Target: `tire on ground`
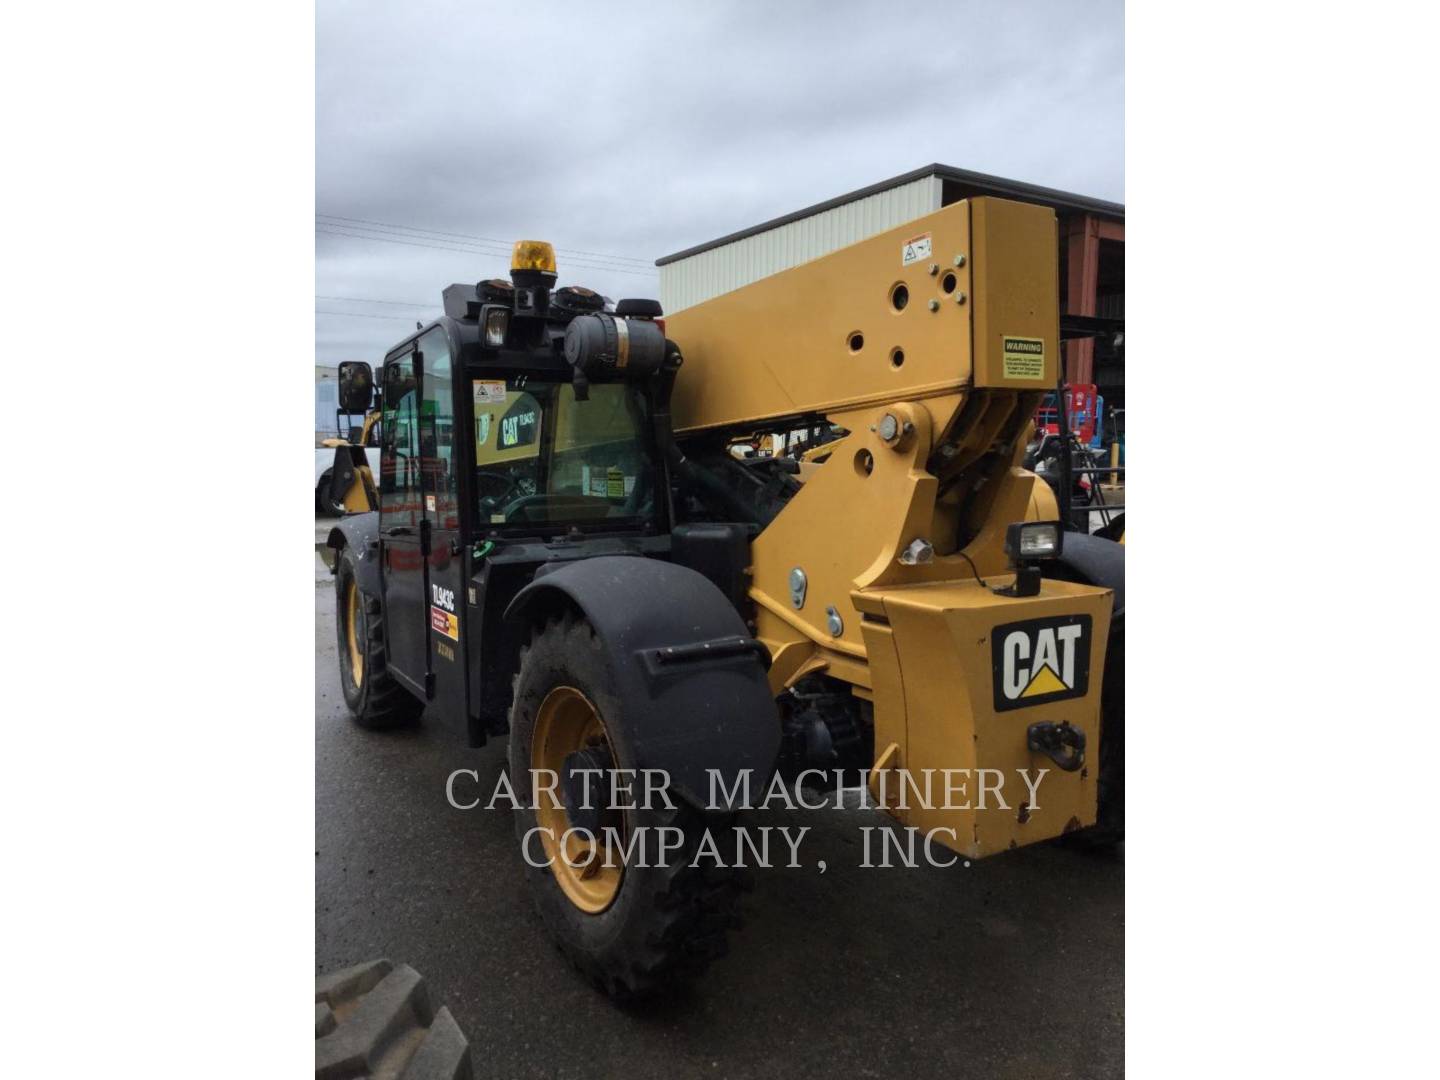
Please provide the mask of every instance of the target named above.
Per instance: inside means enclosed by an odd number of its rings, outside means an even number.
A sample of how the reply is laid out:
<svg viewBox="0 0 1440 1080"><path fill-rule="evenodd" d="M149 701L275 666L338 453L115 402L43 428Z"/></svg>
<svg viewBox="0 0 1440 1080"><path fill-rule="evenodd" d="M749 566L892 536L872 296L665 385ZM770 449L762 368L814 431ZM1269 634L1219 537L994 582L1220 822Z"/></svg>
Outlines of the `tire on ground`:
<svg viewBox="0 0 1440 1080"><path fill-rule="evenodd" d="M337 1080L354 1077L385 1077L397 1080L474 1080L468 1042L446 1007L434 1009L422 979L413 968L381 958L316 978L316 1080Z"/></svg>
<svg viewBox="0 0 1440 1080"><path fill-rule="evenodd" d="M316 514L323 517L340 516L344 511L343 505L336 505L331 496L332 472L328 469L321 477L316 487Z"/></svg>
<svg viewBox="0 0 1440 1080"><path fill-rule="evenodd" d="M1097 821L1092 827L1063 835L1060 839L1070 846L1100 852L1111 850L1124 841L1124 738L1125 706L1125 647L1124 610L1112 614L1102 679L1099 759L1097 783ZM1082 584L1096 585L1069 565L1048 562L1043 564L1045 576Z"/></svg>
<svg viewBox="0 0 1440 1080"><path fill-rule="evenodd" d="M599 989L621 1001L653 997L693 980L727 950L726 931L739 926L739 893L750 884L747 872L735 869L734 836L729 818L706 817L672 794L673 809L662 805L624 810L627 838L636 827L645 827L647 842L661 828L680 829L681 845L659 866L652 843L644 861L652 865L624 867L616 896L605 910L590 915L571 902L544 861L540 838L528 838L527 872L538 911L564 956ZM531 754L537 711L551 690L564 685L579 690L594 705L605 728L616 769L632 769L636 765L618 718L622 713L616 685L592 625L577 616L569 615L538 628L521 652L510 720L509 772L517 799L516 833L524 849L528 831L537 825L531 778ZM724 867L707 854L690 865L707 831ZM639 786L629 801L643 802Z"/></svg>
<svg viewBox="0 0 1440 1080"><path fill-rule="evenodd" d="M385 659L381 604L379 599L366 594L357 587L353 548L345 547L339 552L336 578L336 605L337 649L341 686L345 701L359 726L371 730L388 730L415 721L425 707L388 670ZM355 632L360 654L360 675L356 679L349 640L350 605L356 604Z"/></svg>
<svg viewBox="0 0 1440 1080"><path fill-rule="evenodd" d="M1122 612L1112 624L1103 676L1101 710L1101 744L1098 783L1098 797L1099 807L1096 826L1089 831L1092 842L1113 845L1123 842L1125 826L1124 791L1125 651L1124 616Z"/></svg>

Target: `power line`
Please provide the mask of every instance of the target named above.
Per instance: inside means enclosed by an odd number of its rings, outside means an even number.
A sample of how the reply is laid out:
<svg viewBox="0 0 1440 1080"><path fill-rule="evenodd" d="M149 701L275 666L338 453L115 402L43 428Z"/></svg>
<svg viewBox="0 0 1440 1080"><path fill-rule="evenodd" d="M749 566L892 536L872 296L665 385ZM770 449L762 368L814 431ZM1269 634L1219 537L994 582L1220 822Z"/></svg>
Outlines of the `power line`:
<svg viewBox="0 0 1440 1080"><path fill-rule="evenodd" d="M317 230L332 235L350 236L356 238L406 242L419 246L430 246L438 249L463 251L469 253L479 253L501 258L509 254L509 249L485 246L470 241L443 239L407 233L383 232L360 226L341 225L323 221L316 224Z"/></svg>
<svg viewBox="0 0 1440 1080"><path fill-rule="evenodd" d="M375 226L328 220L321 220L317 217L317 228L339 229L356 231L365 236L376 235L380 237L397 236L419 241L463 247L467 249L482 250L499 255L510 254L511 248L498 241L474 240L443 235L433 235L401 227Z"/></svg>
<svg viewBox="0 0 1440 1080"><path fill-rule="evenodd" d="M510 249L486 248L468 241L454 240L439 240L409 236L375 234L369 231L361 232L352 231L355 227L340 227L327 222L317 222L316 231L325 235L364 239L470 254L480 254L496 258L507 258L511 253ZM647 277L652 279L656 276L654 271L640 271L607 264L601 264L567 256L565 261L568 265L590 270L615 272Z"/></svg>
<svg viewBox="0 0 1440 1080"><path fill-rule="evenodd" d="M325 227L325 223L317 223L316 231L324 235L377 241L473 255L480 254L495 257L509 254L508 250L504 252L493 251L473 246L464 246L464 242L456 241L447 244L352 232L347 232ZM599 271L609 271L654 279L656 273L624 269L612 266L590 264L570 258L567 263L585 269Z"/></svg>
<svg viewBox="0 0 1440 1080"><path fill-rule="evenodd" d="M354 312L332 311L316 308L315 310L317 314L333 316L394 320L410 322L418 321L412 316L397 316Z"/></svg>
<svg viewBox="0 0 1440 1080"><path fill-rule="evenodd" d="M467 254L485 254L494 255L499 253L484 251L474 247L458 246L413 240L404 240L391 237L366 235L362 233L346 232L324 227L323 223L316 226L316 232L326 235L372 240L438 250L450 251Z"/></svg>
<svg viewBox="0 0 1440 1080"><path fill-rule="evenodd" d="M408 233L416 233L480 241L501 245L508 253L512 248L512 242L496 238L470 234L427 229L417 227L364 219L358 219L326 214L317 214L317 218L326 218L334 221L397 230ZM617 261L648 267L652 265L648 260L610 253L603 253L557 247L555 251L599 259Z"/></svg>
<svg viewBox="0 0 1440 1080"><path fill-rule="evenodd" d="M401 306L413 308L432 308L438 306L431 302L424 302L416 303L356 297L336 296L323 296L317 295L315 299L320 300L388 305L393 306Z"/></svg>

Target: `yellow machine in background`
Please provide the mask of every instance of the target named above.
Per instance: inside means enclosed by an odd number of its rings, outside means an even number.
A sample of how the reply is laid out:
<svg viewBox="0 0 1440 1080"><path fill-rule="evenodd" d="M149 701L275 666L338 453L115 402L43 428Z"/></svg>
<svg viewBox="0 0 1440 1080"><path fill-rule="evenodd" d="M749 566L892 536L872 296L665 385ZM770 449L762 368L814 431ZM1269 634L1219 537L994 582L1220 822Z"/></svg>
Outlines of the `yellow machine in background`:
<svg viewBox="0 0 1440 1080"><path fill-rule="evenodd" d="M343 513L357 513L378 509L378 488L364 452L365 447L372 445L372 434L378 427L381 415L378 409L366 413L358 440L353 442L339 438L327 438L321 441L321 447L336 449L335 461L329 473L332 504Z"/></svg>

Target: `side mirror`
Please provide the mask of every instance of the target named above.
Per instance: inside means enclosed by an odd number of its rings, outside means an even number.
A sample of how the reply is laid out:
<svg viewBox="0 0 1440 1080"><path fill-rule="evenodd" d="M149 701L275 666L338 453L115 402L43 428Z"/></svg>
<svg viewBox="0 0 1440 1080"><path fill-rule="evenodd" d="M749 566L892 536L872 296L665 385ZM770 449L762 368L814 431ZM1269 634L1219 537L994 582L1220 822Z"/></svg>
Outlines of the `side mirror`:
<svg viewBox="0 0 1440 1080"><path fill-rule="evenodd" d="M353 415L366 413L371 409L374 393L374 378L372 369L368 363L361 361L340 362L339 369L339 406L342 412Z"/></svg>

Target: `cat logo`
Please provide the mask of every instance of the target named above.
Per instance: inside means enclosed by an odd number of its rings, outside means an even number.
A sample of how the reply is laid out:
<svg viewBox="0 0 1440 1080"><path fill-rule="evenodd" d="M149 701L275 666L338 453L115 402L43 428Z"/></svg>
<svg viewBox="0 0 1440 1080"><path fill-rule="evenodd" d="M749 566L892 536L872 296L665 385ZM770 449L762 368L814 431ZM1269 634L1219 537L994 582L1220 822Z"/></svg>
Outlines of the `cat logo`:
<svg viewBox="0 0 1440 1080"><path fill-rule="evenodd" d="M1087 693L1090 655L1091 617L1083 613L1007 624L995 627L991 635L994 703L997 712L1083 696Z"/></svg>

